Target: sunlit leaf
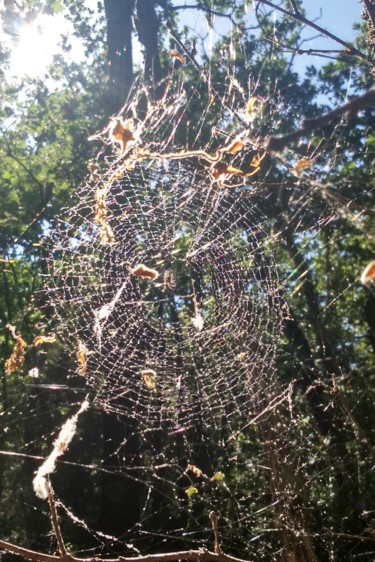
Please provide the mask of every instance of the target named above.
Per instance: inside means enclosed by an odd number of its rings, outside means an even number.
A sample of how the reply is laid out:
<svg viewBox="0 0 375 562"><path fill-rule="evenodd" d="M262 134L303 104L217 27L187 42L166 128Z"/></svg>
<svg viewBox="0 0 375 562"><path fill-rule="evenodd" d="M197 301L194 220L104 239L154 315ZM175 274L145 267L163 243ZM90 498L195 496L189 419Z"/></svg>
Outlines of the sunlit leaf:
<svg viewBox="0 0 375 562"><path fill-rule="evenodd" d="M171 57L177 58L180 62L184 64L186 61L185 57L179 52L176 50L169 50L168 53Z"/></svg>
<svg viewBox="0 0 375 562"><path fill-rule="evenodd" d="M202 476L203 473L201 469L199 469L196 465L192 464L188 464L187 468L187 472L188 471L192 472L195 476L199 477Z"/></svg>
<svg viewBox="0 0 375 562"><path fill-rule="evenodd" d="M361 276L360 280L363 285L367 285L375 282L375 260L371 262L370 262L364 270Z"/></svg>
<svg viewBox="0 0 375 562"><path fill-rule="evenodd" d="M222 481L225 477L224 473L220 471L217 472L216 471L212 477L211 476L211 481L218 482L218 481Z"/></svg>
<svg viewBox="0 0 375 562"><path fill-rule="evenodd" d="M249 98L249 99L246 106L246 113L248 117L253 118L254 118L257 111L256 106L256 104L258 100L258 98L254 96L253 96Z"/></svg>
<svg viewBox="0 0 375 562"><path fill-rule="evenodd" d="M124 153L127 147L128 143L135 140L135 135L134 137L133 130L134 124L132 119L124 121L119 118L115 118L113 121L109 131L109 136L112 141L120 144L121 152Z"/></svg>
<svg viewBox="0 0 375 562"><path fill-rule="evenodd" d="M50 335L52 336L38 336L34 338L33 345L35 346L39 346L43 344L48 343L48 344L53 343L56 341L56 337L55 334Z"/></svg>
<svg viewBox="0 0 375 562"><path fill-rule="evenodd" d="M141 375L145 384L150 390L154 390L156 387L156 383L157 375L155 371L151 369L145 369L141 371Z"/></svg>
<svg viewBox="0 0 375 562"><path fill-rule="evenodd" d="M190 497L198 493L199 493L197 488L193 486L191 486L185 490L186 495L189 497Z"/></svg>
<svg viewBox="0 0 375 562"><path fill-rule="evenodd" d="M215 164L214 164L211 169L213 178L217 180L220 176L225 175L244 175L243 171L237 168L228 165L223 162L219 162Z"/></svg>
<svg viewBox="0 0 375 562"><path fill-rule="evenodd" d="M230 144L226 147L225 147L220 151L225 152L230 154L234 154L240 151L245 146L243 142L241 140L237 139Z"/></svg>

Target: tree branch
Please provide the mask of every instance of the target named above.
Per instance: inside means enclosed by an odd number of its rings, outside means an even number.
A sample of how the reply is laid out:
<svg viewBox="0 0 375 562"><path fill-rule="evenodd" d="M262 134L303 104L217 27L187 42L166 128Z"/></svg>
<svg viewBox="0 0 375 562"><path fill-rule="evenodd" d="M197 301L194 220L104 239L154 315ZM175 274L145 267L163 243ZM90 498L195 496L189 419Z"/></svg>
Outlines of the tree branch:
<svg viewBox="0 0 375 562"><path fill-rule="evenodd" d="M292 12L285 9L279 6L268 0L259 0L260 3L268 6L312 28L316 30L323 35L342 45L348 50L348 54L355 55L364 60L372 65L375 65L375 60L371 57L363 53L352 45L341 39L327 30L321 27L315 23L310 20L306 18L299 12Z"/></svg>
<svg viewBox="0 0 375 562"><path fill-rule="evenodd" d="M368 0L363 0L363 2L367 11L369 17L374 28L375 28L375 6L371 4L372 3Z"/></svg>
<svg viewBox="0 0 375 562"><path fill-rule="evenodd" d="M345 104L328 112L317 118L302 120L300 128L284 136L276 137L271 136L267 141L265 148L271 151L281 151L287 145L303 136L307 136L314 130L320 128L345 114L353 114L364 109L369 105L375 102L375 90L370 90L370 91L361 96L357 97Z"/></svg>
<svg viewBox="0 0 375 562"><path fill-rule="evenodd" d="M58 522L58 518L56 506L56 503L54 499L52 488L48 477L46 483L48 495L48 500L50 508L51 514L51 519L52 525L57 542L59 551L61 558L66 558L67 554L61 532L60 527Z"/></svg>
<svg viewBox="0 0 375 562"><path fill-rule="evenodd" d="M0 549L15 554L19 555L28 560L36 560L40 562L98 562L102 560L105 562L176 562L183 560L205 562L249 562L227 554L211 552L205 549L181 551L169 553L152 554L143 556L131 557L124 557L120 556L114 559L103 559L94 557L86 558L78 558L70 555L58 556L46 554L21 547L0 539Z"/></svg>

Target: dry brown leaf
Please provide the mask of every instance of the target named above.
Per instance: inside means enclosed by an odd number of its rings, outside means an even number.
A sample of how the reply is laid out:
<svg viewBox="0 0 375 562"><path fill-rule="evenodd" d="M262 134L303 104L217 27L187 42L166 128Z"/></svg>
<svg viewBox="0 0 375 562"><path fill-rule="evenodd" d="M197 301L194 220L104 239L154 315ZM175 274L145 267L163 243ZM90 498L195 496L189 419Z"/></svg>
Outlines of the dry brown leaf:
<svg viewBox="0 0 375 562"><path fill-rule="evenodd" d="M157 375L155 371L151 369L145 369L141 371L141 375L145 384L149 389L154 390L156 387L156 383Z"/></svg>
<svg viewBox="0 0 375 562"><path fill-rule="evenodd" d="M88 350L84 343L82 341L78 340L76 355L78 361L80 365L78 372L79 375L83 376L86 374L87 366L87 358Z"/></svg>
<svg viewBox="0 0 375 562"><path fill-rule="evenodd" d="M135 138L132 130L134 126L133 120L129 119L125 121L119 118L115 118L110 128L109 132L109 136L112 141L120 144L122 154L124 153L127 147L128 143L135 140Z"/></svg>
<svg viewBox="0 0 375 562"><path fill-rule="evenodd" d="M362 274L360 279L362 284L365 285L375 282L375 260L370 263L367 266L364 270Z"/></svg>
<svg viewBox="0 0 375 562"><path fill-rule="evenodd" d="M214 179L218 179L221 175L244 175L244 173L239 169L228 165L222 162L218 162L211 167L212 175Z"/></svg>
<svg viewBox="0 0 375 562"><path fill-rule="evenodd" d="M147 279L154 280L158 278L159 274L155 269L150 268L143 264L139 264L134 267L131 271L132 274L144 279Z"/></svg>
<svg viewBox="0 0 375 562"><path fill-rule="evenodd" d="M38 336L34 338L33 344L34 346L38 346L43 344L46 343L53 343L56 341L56 337L55 334L50 335L52 336Z"/></svg>
<svg viewBox="0 0 375 562"><path fill-rule="evenodd" d="M297 174L299 174L305 169L309 168L313 165L314 161L314 160L306 158L301 158L296 164L293 169Z"/></svg>
<svg viewBox="0 0 375 562"><path fill-rule="evenodd" d="M15 344L12 353L5 363L5 371L8 375L19 369L23 366L25 357L27 344L26 343L21 336L16 334L15 327L10 324L6 326L15 340Z"/></svg>
<svg viewBox="0 0 375 562"><path fill-rule="evenodd" d="M243 142L241 140L237 139L236 139L229 145L220 150L222 151L220 152L225 152L230 154L234 154L240 151L245 146Z"/></svg>
<svg viewBox="0 0 375 562"><path fill-rule="evenodd" d="M97 173L98 169L98 165L97 164L93 162L89 162L88 165L88 169L91 174L96 178L99 177Z"/></svg>
<svg viewBox="0 0 375 562"><path fill-rule="evenodd" d="M192 472L195 476L199 477L203 475L203 474L202 470L197 467L196 465L192 464L188 464L187 469L185 470Z"/></svg>
<svg viewBox="0 0 375 562"><path fill-rule="evenodd" d="M253 96L249 98L249 99L246 106L246 113L248 117L253 118L254 118L257 112L256 105L258 98L254 96Z"/></svg>
<svg viewBox="0 0 375 562"><path fill-rule="evenodd" d="M99 235L100 241L103 244L112 244L115 242L115 238L114 233L110 225L106 223L105 223L100 227L99 231Z"/></svg>
<svg viewBox="0 0 375 562"><path fill-rule="evenodd" d="M169 50L168 53L171 57L177 58L183 65L186 61L185 57L179 52L176 50Z"/></svg>

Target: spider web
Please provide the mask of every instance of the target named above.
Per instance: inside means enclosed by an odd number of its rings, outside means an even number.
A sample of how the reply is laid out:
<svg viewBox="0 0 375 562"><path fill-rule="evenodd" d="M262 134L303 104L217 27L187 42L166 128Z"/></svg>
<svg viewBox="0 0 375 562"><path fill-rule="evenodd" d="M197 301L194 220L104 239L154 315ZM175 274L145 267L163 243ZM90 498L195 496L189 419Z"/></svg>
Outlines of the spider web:
<svg viewBox="0 0 375 562"><path fill-rule="evenodd" d="M210 75L202 80L212 97L204 98L201 91L189 92L177 70L170 74L162 101L153 101L139 83L129 103L120 114L133 137L122 152L108 128L94 138L102 144L90 175L52 225L47 239L45 289L39 300L56 313L51 326L66 354L66 401L71 407L84 386L94 411L104 411L122 423L122 436L98 462L74 450L72 465L59 463L57 473L72 475L83 469L89 479L103 472L137 490L136 520L115 537L104 532L85 510L77 516L72 498L65 499L66 478L56 484L60 513L64 513L67 533L80 528L90 539L83 553L162 551L177 547L213 545L211 510L218 515L221 545L235 555L278 561L290 548L280 537L282 531L300 537L301 561L308 547L306 519L317 520L318 505L324 505L324 516L329 522L336 507L330 472L346 463L351 483L357 468L345 454L334 459L337 445L326 442L327 450L322 451L322 437L304 404L320 385L320 372L314 367L316 378L301 386L303 368L284 343L287 324L294 320L284 296L287 290L297 292L305 271L284 269L282 248L288 218L293 225L303 221L301 232L293 231L313 253L316 236L334 220L356 219L356 228L365 228L354 202L318 179L315 173L301 175L294 167L303 155L293 152L277 161L280 183L286 181L281 172L288 172L290 213L279 226L275 194L281 185L262 171L251 175L263 155L255 136L259 111L254 120L246 106L256 92L243 90L228 68L229 84L213 85ZM339 125L309 156L332 164L340 152L331 143L341 135ZM332 531L312 524L312 537L324 551L335 548ZM363 464L363 485L371 481L369 462L358 444ZM346 411L344 432L349 437L355 425L350 411ZM29 408L37 415L41 395L32 391ZM276 92L270 92L275 123L280 109ZM39 441L51 443L54 427L44 431ZM145 278L136 273L140 267L151 269L153 278ZM342 295L327 298L326 307L331 308ZM332 408L333 399L320 397L325 408ZM201 117L192 123L189 111ZM26 453L34 442L31 438L25 446ZM7 417L16 417L17 405ZM233 150L235 140L244 146ZM371 491L362 502L370 502ZM319 202L319 211L310 211Z"/></svg>

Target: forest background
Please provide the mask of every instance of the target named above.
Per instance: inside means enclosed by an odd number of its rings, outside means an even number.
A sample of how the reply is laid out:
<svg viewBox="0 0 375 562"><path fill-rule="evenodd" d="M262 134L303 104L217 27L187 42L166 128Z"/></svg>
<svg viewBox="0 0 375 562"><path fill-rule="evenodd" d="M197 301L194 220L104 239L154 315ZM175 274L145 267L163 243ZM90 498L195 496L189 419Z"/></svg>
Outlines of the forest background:
<svg viewBox="0 0 375 562"><path fill-rule="evenodd" d="M375 555L374 408L375 295L372 283L361 285L360 276L374 256L374 46L375 3L363 0L363 20L352 43L332 33L329 49L316 42L328 32L304 16L304 1L267 2L203 1L188 9L200 14L202 29L192 29L186 19L187 6L169 2L106 0L94 7L81 0L5 1L2 10L4 39L0 45L1 75L0 355L1 359L0 500L1 509L0 538L9 558L18 546L44 553L90 558L144 555L189 550L193 559L203 559L207 547L212 559L238 558L308 562L319 560L373 560ZM143 124L142 141L159 165L167 154L190 153L178 166L195 180L191 187L199 192L207 169L214 189L229 192L231 209L241 198L241 213L264 217L252 225L244 220L242 227L250 241L237 251L244 270L254 269L252 284L267 287L269 319L277 308L277 319L258 324L261 335L270 332L274 357L272 368L260 354L257 370L252 367L259 350L248 360L238 342L212 343L210 361L231 377L233 359L244 362L238 371L250 373L251 390L245 385L236 395L238 410L221 412L211 425L208 415L225 389L205 393L204 399L191 387L191 417L184 427L184 438L172 443L167 428L161 436L145 424L143 410L131 412L144 399L141 393L115 406L112 374L105 379L108 390L97 384L108 366L73 348L87 335L82 320L71 311L72 293L68 287L51 286L54 265L67 259L79 284L87 281L58 249L59 217L75 218L66 236L71 240L90 212L78 204L101 178L116 173L125 147L108 136L112 116L119 114ZM42 14L65 14L84 48L84 55L74 61L71 39L65 34L44 76L11 76L11 50L21 38L23 25ZM174 266L174 280L197 322L201 312L221 329L220 293L228 290L225 271L211 274L212 264L192 283L194 299L186 265ZM35 495L32 484L36 470L48 456L62 424L78 410L87 392L92 405L80 415L76 434L50 479L55 496L45 503ZM168 312L158 310L159 317L183 331L188 322L175 299ZM233 323L256 325L261 304L233 317ZM214 161L197 165L195 151L220 155L220 169ZM202 366L196 376L203 386L215 381L211 367ZM147 390L163 393L163 383L145 379ZM171 111L182 97L188 101L181 117ZM176 246L179 251L194 238L193 228ZM151 206L146 188L137 195L137 202ZM95 292L100 282L91 278L89 289ZM95 219L113 242L105 220L102 224ZM306 71L300 70L300 57L307 59ZM171 176L183 173L171 163ZM81 376L86 364L93 377ZM213 279L198 294L208 275ZM260 244L256 230L264 229ZM132 168L121 170L127 178ZM139 177L133 184L144 187Z"/></svg>

